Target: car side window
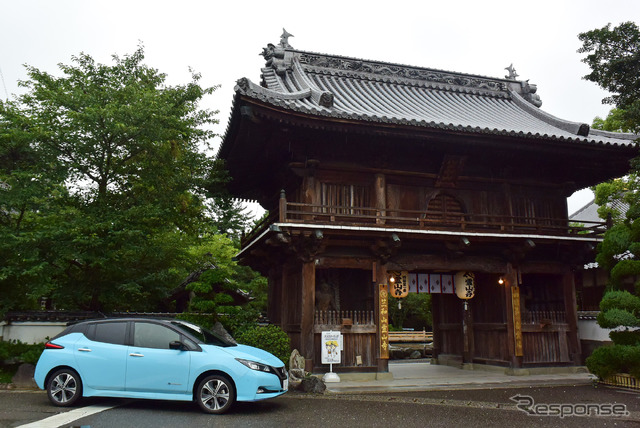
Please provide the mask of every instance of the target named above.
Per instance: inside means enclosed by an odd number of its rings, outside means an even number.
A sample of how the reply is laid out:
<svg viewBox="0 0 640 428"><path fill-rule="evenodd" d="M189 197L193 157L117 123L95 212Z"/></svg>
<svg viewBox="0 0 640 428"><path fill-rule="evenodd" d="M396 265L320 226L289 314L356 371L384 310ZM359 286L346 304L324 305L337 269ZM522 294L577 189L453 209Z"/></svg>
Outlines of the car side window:
<svg viewBox="0 0 640 428"><path fill-rule="evenodd" d="M95 328L95 332L93 334L93 340L96 341L120 345L124 345L125 343L127 322L108 322L104 323L98 323L94 324Z"/></svg>
<svg viewBox="0 0 640 428"><path fill-rule="evenodd" d="M135 325L133 342L134 346L147 348L170 349L169 344L172 342L180 340L180 334L164 326L154 323L136 322Z"/></svg>

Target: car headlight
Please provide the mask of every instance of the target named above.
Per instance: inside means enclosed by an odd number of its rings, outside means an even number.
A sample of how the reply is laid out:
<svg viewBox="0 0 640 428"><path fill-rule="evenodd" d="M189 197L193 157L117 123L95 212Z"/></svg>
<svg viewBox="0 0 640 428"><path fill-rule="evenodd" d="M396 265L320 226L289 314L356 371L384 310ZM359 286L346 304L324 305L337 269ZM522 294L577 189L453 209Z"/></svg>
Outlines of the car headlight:
<svg viewBox="0 0 640 428"><path fill-rule="evenodd" d="M249 368L253 370L265 372L269 372L270 373L272 371L270 366L253 361L249 360L241 359L236 359L236 360L244 365Z"/></svg>

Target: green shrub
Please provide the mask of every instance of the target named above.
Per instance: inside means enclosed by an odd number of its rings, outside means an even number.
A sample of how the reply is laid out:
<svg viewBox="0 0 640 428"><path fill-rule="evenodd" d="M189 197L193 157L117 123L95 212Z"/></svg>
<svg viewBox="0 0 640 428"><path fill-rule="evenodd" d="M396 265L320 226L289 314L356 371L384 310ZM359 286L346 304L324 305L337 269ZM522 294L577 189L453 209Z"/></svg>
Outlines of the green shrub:
<svg viewBox="0 0 640 428"><path fill-rule="evenodd" d="M640 330L633 330L629 331L625 330L626 331L612 331L608 334L614 344L635 346L640 345Z"/></svg>
<svg viewBox="0 0 640 428"><path fill-rule="evenodd" d="M236 338L237 342L247 345L256 347L262 349L271 353L281 360L287 365L291 353L290 344L290 340L288 336L280 327L273 325L257 326L251 329L246 330Z"/></svg>
<svg viewBox="0 0 640 428"><path fill-rule="evenodd" d="M257 320L260 314L259 311L249 308L232 306L225 309L227 313L223 314L201 313L182 313L177 315L176 318L201 326L207 329L212 330L216 322L220 322L225 329L231 336L235 338L240 335L245 331L255 328L257 324Z"/></svg>
<svg viewBox="0 0 640 428"><path fill-rule="evenodd" d="M253 308L240 306L233 306L225 308L225 314L219 314L219 320L227 331L235 338L239 337L245 332L253 329L258 325L257 321L260 315L259 311Z"/></svg>
<svg viewBox="0 0 640 428"><path fill-rule="evenodd" d="M604 379L616 373L627 373L640 379L640 347L627 345L612 345L610 346L604 346L596 349L586 361L586 364L591 373L597 375L600 379Z"/></svg>
<svg viewBox="0 0 640 428"><path fill-rule="evenodd" d="M0 365L4 362L15 363L23 363L36 364L40 356L44 349L44 343L34 344L28 344L18 341L0 341Z"/></svg>

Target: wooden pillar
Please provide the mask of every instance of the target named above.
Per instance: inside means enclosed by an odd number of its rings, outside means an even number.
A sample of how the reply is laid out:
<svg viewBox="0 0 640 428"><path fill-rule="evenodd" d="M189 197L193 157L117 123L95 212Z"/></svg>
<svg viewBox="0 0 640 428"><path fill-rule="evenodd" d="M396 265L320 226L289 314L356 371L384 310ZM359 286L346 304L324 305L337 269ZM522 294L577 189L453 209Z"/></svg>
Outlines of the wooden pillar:
<svg viewBox="0 0 640 428"><path fill-rule="evenodd" d="M375 308L374 310L376 322L378 326L375 344L375 353L377 361L377 371L385 373L389 371L388 358L381 358L380 347L381 338L380 337L380 305L379 284L387 284L387 270L386 265L384 265L379 262L374 262L372 268L372 275L375 297Z"/></svg>
<svg viewBox="0 0 640 428"><path fill-rule="evenodd" d="M301 324L301 353L306 359L305 369L308 371L313 371L314 351L314 334L313 330L314 324L315 298L315 264L313 260L308 262L303 262L302 267Z"/></svg>
<svg viewBox="0 0 640 428"><path fill-rule="evenodd" d="M466 300L462 302L463 304L463 338L464 342L463 349L463 361L466 363L472 363L474 355L474 333L473 326L472 305L470 300Z"/></svg>
<svg viewBox="0 0 640 428"><path fill-rule="evenodd" d="M582 361L580 340L578 339L577 324L577 306L575 286L574 273L570 271L566 271L563 275L562 283L563 282L565 306L566 318L569 328L568 335L569 357L575 365L580 365Z"/></svg>
<svg viewBox="0 0 640 428"><path fill-rule="evenodd" d="M386 215L386 178L384 174L375 174L375 199L376 217L377 215L376 222L378 224L384 224Z"/></svg>
<svg viewBox="0 0 640 428"><path fill-rule="evenodd" d="M287 203L285 191L283 188L280 193L279 204L279 222L281 222L282 223L286 221L287 215L286 211L287 209Z"/></svg>
<svg viewBox="0 0 640 428"><path fill-rule="evenodd" d="M288 300L290 296L287 266L285 264L280 272L280 299L279 303L280 309L280 324L282 329L286 332L288 332L288 324L290 323L289 316L289 302Z"/></svg>
<svg viewBox="0 0 640 428"><path fill-rule="evenodd" d="M518 328L520 321L520 304L519 293L518 273L509 262L507 266L507 271L504 277L505 282L503 285L505 288L505 303L507 318L507 329L509 357L513 368L520 368L522 365L522 356L518 348L518 341L522 342L522 333ZM517 305L516 309L513 305Z"/></svg>
<svg viewBox="0 0 640 428"><path fill-rule="evenodd" d="M439 354L442 349L442 334L440 330L441 318L441 311L440 304L441 302L440 295L434 293L431 297L432 316L433 326L432 325L433 333L432 359L437 361Z"/></svg>

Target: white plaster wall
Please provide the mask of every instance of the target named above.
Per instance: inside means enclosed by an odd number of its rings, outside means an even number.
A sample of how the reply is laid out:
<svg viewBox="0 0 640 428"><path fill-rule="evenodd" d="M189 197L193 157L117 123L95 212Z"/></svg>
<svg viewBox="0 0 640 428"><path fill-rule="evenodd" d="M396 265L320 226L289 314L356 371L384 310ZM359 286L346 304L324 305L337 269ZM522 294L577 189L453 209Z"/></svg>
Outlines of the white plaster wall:
<svg viewBox="0 0 640 428"><path fill-rule="evenodd" d="M610 329L605 329L599 326L596 320L578 320L578 333L579 339L583 340L604 341L610 341L609 335Z"/></svg>
<svg viewBox="0 0 640 428"><path fill-rule="evenodd" d="M45 342L47 338L51 338L63 331L67 324L66 322L12 322L10 325L3 322L0 325L0 338L4 341L9 341L18 340L24 343L38 343Z"/></svg>

